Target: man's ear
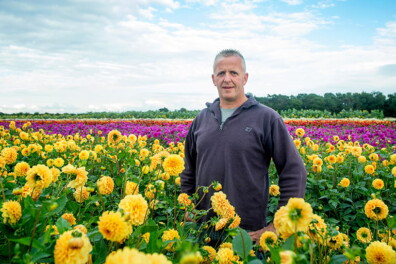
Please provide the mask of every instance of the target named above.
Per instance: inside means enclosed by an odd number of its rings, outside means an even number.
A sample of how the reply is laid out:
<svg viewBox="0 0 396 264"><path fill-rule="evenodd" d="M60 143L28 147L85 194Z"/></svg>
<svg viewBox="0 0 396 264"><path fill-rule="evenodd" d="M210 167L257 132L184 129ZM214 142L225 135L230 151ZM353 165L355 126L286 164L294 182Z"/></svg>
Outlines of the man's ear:
<svg viewBox="0 0 396 264"><path fill-rule="evenodd" d="M212 74L212 81L215 86L216 86L214 74Z"/></svg>
<svg viewBox="0 0 396 264"><path fill-rule="evenodd" d="M244 76L244 85L247 83L248 79L248 73L245 73Z"/></svg>

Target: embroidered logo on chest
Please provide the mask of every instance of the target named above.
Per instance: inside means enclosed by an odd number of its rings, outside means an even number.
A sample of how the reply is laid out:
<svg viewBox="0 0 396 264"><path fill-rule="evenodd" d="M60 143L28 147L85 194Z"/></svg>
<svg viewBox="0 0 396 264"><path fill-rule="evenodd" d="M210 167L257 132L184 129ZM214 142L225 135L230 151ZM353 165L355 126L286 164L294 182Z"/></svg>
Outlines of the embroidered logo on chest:
<svg viewBox="0 0 396 264"><path fill-rule="evenodd" d="M246 127L245 130L247 132L251 132L252 130L252 128L250 127Z"/></svg>

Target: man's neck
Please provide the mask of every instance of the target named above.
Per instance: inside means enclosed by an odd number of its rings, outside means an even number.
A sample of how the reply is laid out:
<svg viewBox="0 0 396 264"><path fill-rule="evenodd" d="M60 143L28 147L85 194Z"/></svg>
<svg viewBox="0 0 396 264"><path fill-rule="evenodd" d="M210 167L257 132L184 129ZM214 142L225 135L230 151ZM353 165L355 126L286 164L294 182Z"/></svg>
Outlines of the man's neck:
<svg viewBox="0 0 396 264"><path fill-rule="evenodd" d="M222 100L220 97L220 107L224 109L227 109L236 108L240 106L248 100L249 99L245 96L242 100L234 101L228 101Z"/></svg>

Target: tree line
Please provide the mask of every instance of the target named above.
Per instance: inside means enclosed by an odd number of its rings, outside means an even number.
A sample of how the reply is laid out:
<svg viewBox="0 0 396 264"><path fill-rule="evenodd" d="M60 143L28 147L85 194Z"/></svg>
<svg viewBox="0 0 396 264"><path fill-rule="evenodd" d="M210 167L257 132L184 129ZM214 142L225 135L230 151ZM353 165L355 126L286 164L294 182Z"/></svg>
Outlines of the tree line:
<svg viewBox="0 0 396 264"><path fill-rule="evenodd" d="M313 110L328 111L333 114L337 114L344 110L352 111L359 110L365 110L369 112L376 110L383 111L385 117L396 117L396 93L390 94L386 96L380 92L373 92L369 93L365 92L357 93L352 93L325 93L323 96L311 93L309 94L303 93L296 95L286 96L288 95L275 94L264 97L255 97L257 101L270 107L279 112L281 111L293 109L300 110Z"/></svg>

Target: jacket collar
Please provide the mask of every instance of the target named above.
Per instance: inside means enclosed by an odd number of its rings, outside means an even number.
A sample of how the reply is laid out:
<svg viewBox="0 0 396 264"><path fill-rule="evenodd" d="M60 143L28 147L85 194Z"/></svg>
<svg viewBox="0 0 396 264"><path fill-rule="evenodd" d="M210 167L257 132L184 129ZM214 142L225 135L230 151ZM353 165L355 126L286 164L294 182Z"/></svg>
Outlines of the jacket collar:
<svg viewBox="0 0 396 264"><path fill-rule="evenodd" d="M245 109L247 109L255 105L259 104L256 100L253 95L249 94L245 95L247 96L248 100L244 102L241 106L236 109L233 115L237 115L238 114ZM211 103L207 102L206 105L209 110L217 117L215 118L221 118L220 103L219 97Z"/></svg>

